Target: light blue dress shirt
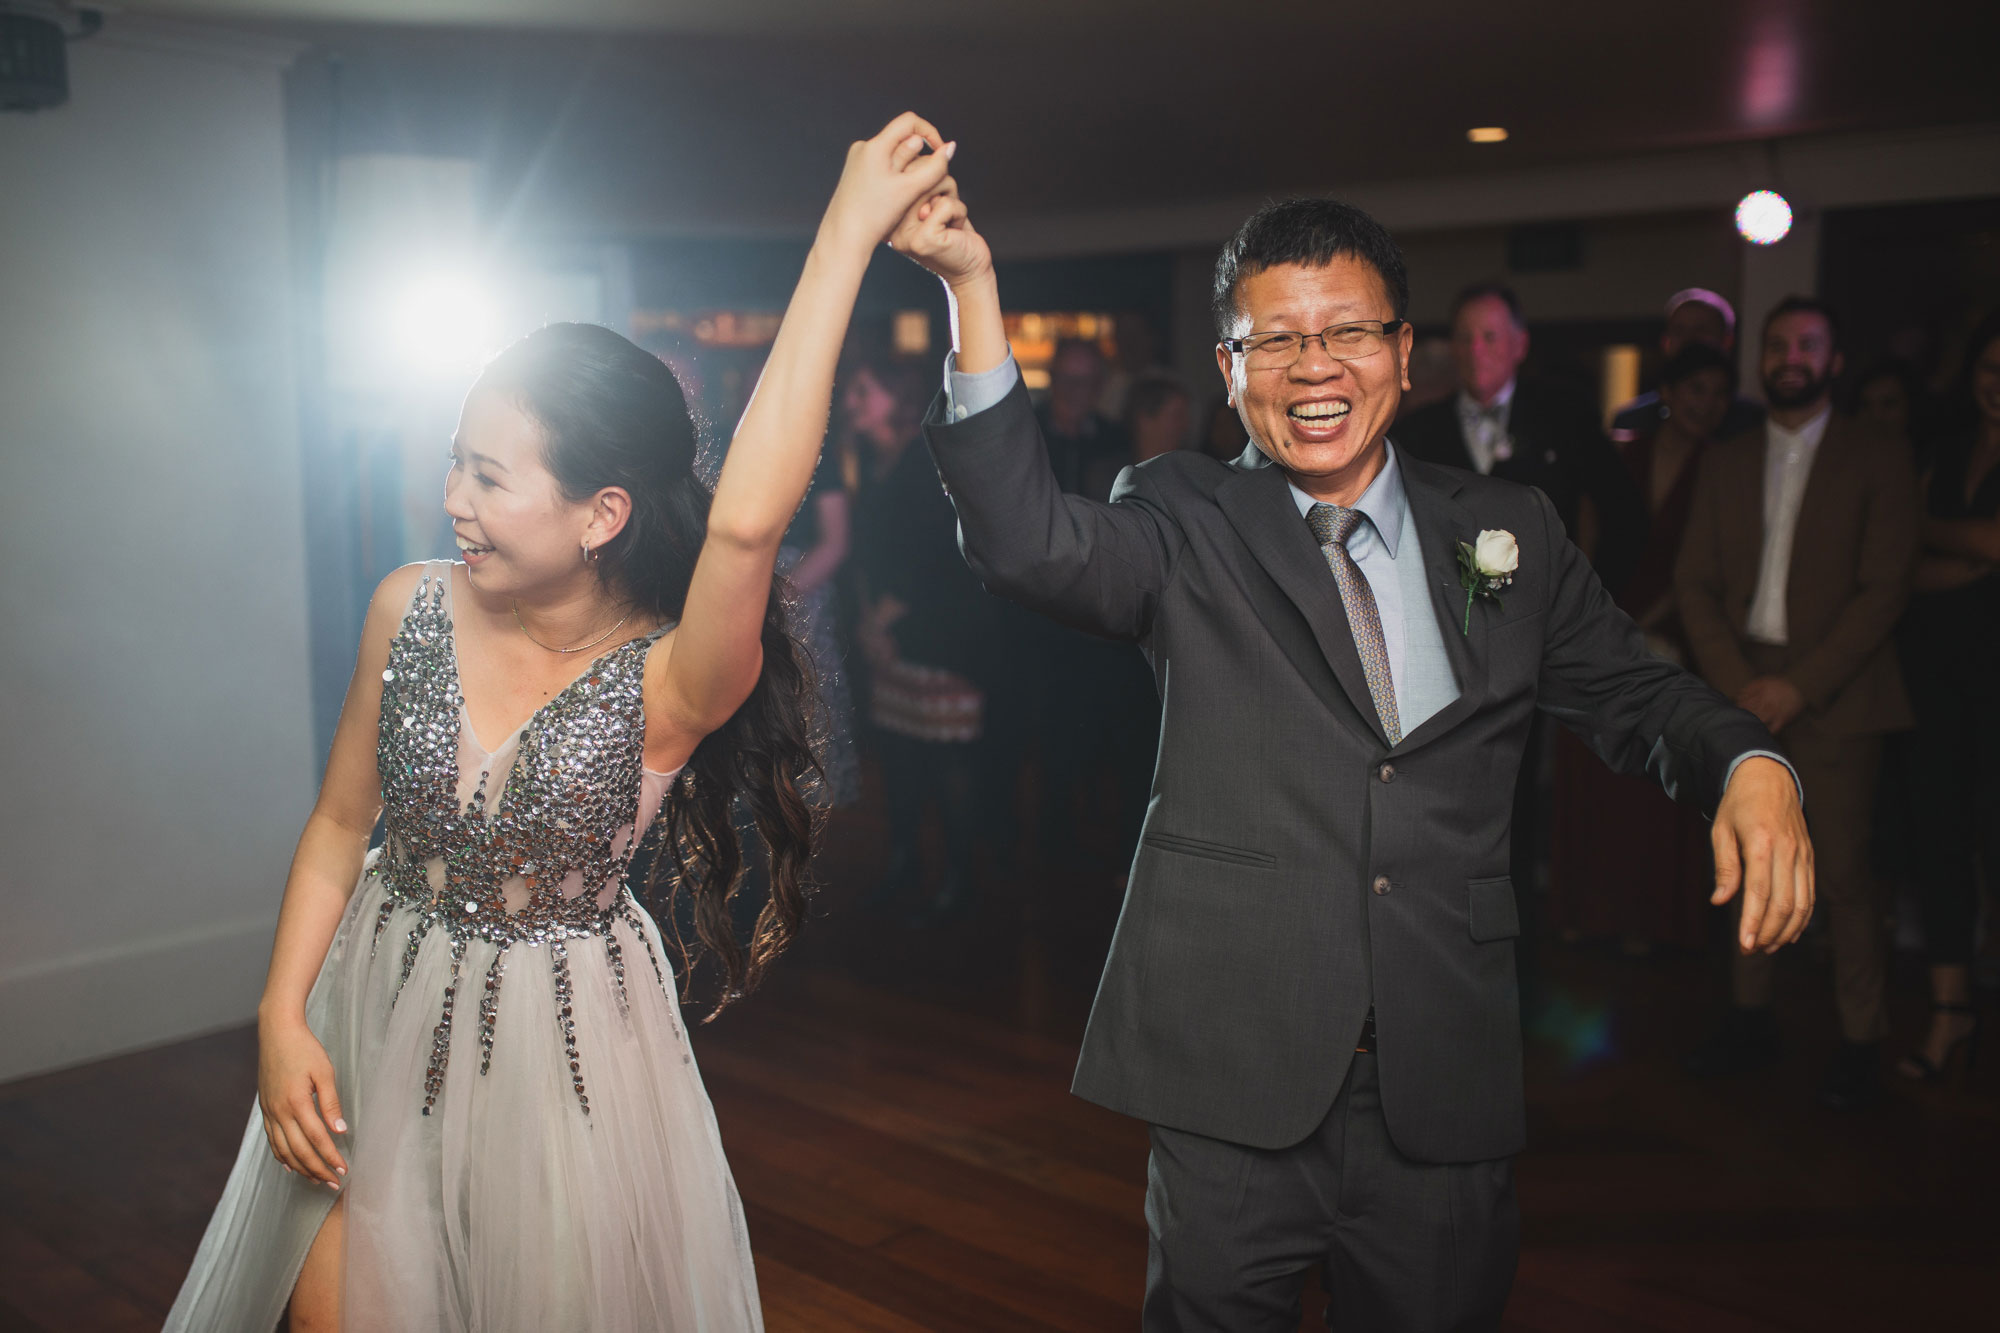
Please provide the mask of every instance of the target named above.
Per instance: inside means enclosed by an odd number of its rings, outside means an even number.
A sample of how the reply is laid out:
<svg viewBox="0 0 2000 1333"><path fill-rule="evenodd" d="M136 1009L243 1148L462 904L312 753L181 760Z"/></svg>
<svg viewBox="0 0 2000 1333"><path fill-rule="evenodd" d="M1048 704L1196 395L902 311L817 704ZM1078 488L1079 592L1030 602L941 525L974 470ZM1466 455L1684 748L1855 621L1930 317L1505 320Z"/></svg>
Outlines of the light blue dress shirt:
<svg viewBox="0 0 2000 1333"><path fill-rule="evenodd" d="M1384 468L1357 503L1366 520L1349 540L1348 551L1369 582L1382 624L1400 719L1405 736L1459 697L1461 689L1446 654L1441 626L1431 604L1423 556L1393 443ZM1020 379L1011 353L998 367L976 374L962 374L956 370L955 354L947 354L945 379L946 417L959 422L1000 403ZM1725 789L1741 763L1752 756L1775 759L1791 771L1803 802L1803 789L1789 761L1773 751L1748 751L1732 761L1725 777ZM1302 518L1315 502L1295 485L1289 486Z"/></svg>
<svg viewBox="0 0 2000 1333"><path fill-rule="evenodd" d="M1406 735L1459 697L1462 688L1454 675L1430 594L1424 556L1393 443L1388 445L1385 465L1354 506L1365 518L1348 540L1345 547L1368 582L1381 623L1402 732ZM1295 484L1287 483L1303 520L1317 501Z"/></svg>

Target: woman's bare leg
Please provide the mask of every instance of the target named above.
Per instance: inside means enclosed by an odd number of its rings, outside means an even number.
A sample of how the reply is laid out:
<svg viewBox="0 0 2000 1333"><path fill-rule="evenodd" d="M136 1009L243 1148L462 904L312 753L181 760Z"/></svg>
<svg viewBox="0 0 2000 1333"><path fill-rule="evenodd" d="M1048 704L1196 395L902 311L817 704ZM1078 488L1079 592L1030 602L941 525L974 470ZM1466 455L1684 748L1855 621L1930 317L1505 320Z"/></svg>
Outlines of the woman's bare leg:
<svg viewBox="0 0 2000 1333"><path fill-rule="evenodd" d="M341 1326L341 1295L344 1249L344 1197L334 1204L310 1248L301 1270L290 1302L288 1327L291 1333L335 1333Z"/></svg>

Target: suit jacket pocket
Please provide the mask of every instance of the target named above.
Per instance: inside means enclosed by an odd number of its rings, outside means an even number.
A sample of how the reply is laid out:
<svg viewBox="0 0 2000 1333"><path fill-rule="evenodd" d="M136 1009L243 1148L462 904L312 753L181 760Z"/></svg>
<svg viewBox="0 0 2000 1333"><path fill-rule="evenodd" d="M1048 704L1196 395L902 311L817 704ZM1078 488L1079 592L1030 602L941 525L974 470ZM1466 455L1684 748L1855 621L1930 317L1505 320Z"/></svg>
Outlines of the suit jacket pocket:
<svg viewBox="0 0 2000 1333"><path fill-rule="evenodd" d="M1148 832L1142 839L1144 844L1160 850L1236 865L1269 869L1277 867L1277 858L1267 853L1161 832Z"/></svg>
<svg viewBox="0 0 2000 1333"><path fill-rule="evenodd" d="M1475 942L1491 942L1518 937L1520 933L1520 922L1511 878L1503 876L1469 881L1469 934Z"/></svg>

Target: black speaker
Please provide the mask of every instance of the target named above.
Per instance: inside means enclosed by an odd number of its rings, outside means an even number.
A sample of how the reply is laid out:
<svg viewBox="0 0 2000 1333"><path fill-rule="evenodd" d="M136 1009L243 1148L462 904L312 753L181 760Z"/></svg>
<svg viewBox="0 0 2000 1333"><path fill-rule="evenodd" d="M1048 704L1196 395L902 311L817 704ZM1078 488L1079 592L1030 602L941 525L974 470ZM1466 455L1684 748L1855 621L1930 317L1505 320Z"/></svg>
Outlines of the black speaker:
<svg viewBox="0 0 2000 1333"><path fill-rule="evenodd" d="M0 12L0 111L30 111L62 105L68 98L65 33L57 23L40 17Z"/></svg>

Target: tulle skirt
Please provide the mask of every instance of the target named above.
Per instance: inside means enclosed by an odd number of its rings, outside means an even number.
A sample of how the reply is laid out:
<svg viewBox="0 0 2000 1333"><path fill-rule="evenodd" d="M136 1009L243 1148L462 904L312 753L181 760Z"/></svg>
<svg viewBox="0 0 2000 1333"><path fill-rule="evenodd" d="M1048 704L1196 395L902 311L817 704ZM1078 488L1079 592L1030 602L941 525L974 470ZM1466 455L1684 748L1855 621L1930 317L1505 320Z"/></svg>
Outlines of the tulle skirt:
<svg viewBox="0 0 2000 1333"><path fill-rule="evenodd" d="M590 1109L583 1113L567 1050L550 944L510 946L493 1014L490 1060L482 1048L480 1010L496 945L471 939L458 959L445 1073L429 1115L423 1114L427 1073L454 971L453 942L442 928L424 935L399 989L414 912L398 906L376 930L384 889L366 873L350 902L308 1002L308 1022L331 1056L346 1122L344 1325L371 1333L519 1333L761 1330L758 1297L741 1207L674 1000L655 924L640 910L615 926L625 1000L604 938L572 939L565 946L577 1064ZM271 1333L335 1195L277 1165L254 1105L238 1160L165 1328L200 1333Z"/></svg>

